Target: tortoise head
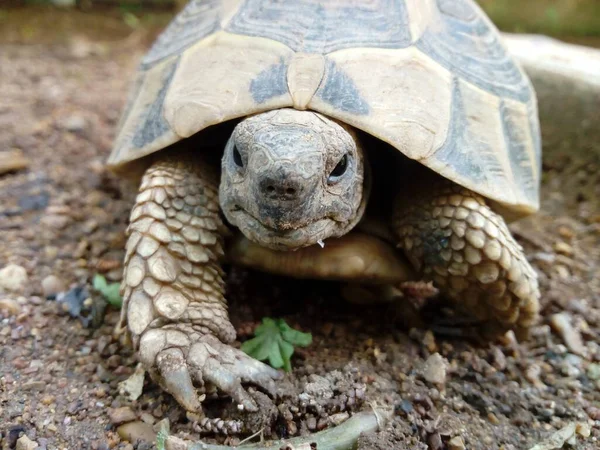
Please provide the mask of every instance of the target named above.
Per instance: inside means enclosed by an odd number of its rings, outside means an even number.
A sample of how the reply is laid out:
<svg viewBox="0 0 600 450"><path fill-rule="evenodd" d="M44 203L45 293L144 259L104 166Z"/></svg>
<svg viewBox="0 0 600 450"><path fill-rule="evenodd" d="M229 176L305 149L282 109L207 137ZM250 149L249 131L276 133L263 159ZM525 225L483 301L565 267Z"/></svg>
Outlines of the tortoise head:
<svg viewBox="0 0 600 450"><path fill-rule="evenodd" d="M366 204L367 190L364 185L365 159L353 131L317 113L290 109L281 109L252 116L239 123L234 130L226 146L222 162L222 170L219 195L221 207L227 220L238 228L248 239L268 248L280 250L291 250L316 244L330 237L339 237L351 230L362 217Z"/></svg>

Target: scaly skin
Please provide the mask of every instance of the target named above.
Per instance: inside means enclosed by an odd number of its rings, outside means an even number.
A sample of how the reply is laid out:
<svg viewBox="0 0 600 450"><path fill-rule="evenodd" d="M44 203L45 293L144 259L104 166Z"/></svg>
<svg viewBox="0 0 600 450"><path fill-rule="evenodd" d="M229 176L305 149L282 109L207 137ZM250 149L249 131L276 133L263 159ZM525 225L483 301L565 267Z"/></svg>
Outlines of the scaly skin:
<svg viewBox="0 0 600 450"><path fill-rule="evenodd" d="M400 246L420 274L427 280L432 280L437 287L467 312L483 321L487 321L494 329L492 333L515 327L526 328L532 325L538 317L540 295L536 274L528 262L520 245L515 241L502 218L492 211L480 195L440 178L429 183L427 189L420 186L411 193L403 193L396 202L393 220L393 228L397 234Z"/></svg>
<svg viewBox="0 0 600 450"><path fill-rule="evenodd" d="M256 405L240 383L249 381L273 393L275 380L281 376L277 371L228 345L235 339L235 331L229 320L224 293L223 273L220 266L226 229L219 215L218 181L209 164L202 164L201 158L179 154L174 158L167 157L153 164L144 175L130 220L124 267L124 280L122 285L123 305L120 328L127 327L141 361L154 379L188 411L201 412L201 403L196 388L215 387L230 395L247 410L256 411Z"/></svg>

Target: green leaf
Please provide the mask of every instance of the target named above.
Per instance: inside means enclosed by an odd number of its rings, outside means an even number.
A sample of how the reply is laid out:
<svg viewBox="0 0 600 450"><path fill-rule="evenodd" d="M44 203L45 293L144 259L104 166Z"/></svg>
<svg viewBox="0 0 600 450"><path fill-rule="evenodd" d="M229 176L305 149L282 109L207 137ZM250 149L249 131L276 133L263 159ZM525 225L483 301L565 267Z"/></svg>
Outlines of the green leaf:
<svg viewBox="0 0 600 450"><path fill-rule="evenodd" d="M93 281L93 286L97 291L101 293L108 303L116 307L120 308L122 305L122 299L120 295L120 283L114 283L108 284L105 278L99 274L95 274Z"/></svg>
<svg viewBox="0 0 600 450"><path fill-rule="evenodd" d="M306 347L312 343L312 335L309 333L304 333L293 329L287 325L284 321L280 319L279 322L279 326L284 340L295 346Z"/></svg>
<svg viewBox="0 0 600 450"><path fill-rule="evenodd" d="M283 340L279 342L279 348L283 358L289 360L293 354L294 352L294 346L288 342L287 342Z"/></svg>
<svg viewBox="0 0 600 450"><path fill-rule="evenodd" d="M247 342L242 345L242 350L246 353L252 355L254 358L262 361L268 358L269 354L273 352L273 340L265 335L261 335Z"/></svg>
<svg viewBox="0 0 600 450"><path fill-rule="evenodd" d="M275 368L284 368L285 371L291 371L291 356L293 355L295 346L308 346L312 341L312 335L309 333L304 333L293 329L282 319L263 318L262 323L255 329L255 337L243 343L241 347L242 351L256 359L262 361L268 360L269 364Z"/></svg>
<svg viewBox="0 0 600 450"><path fill-rule="evenodd" d="M284 363L283 366L285 371L290 373L291 369L291 357L294 352L294 346L288 342L283 340L279 343L280 351Z"/></svg>
<svg viewBox="0 0 600 450"><path fill-rule="evenodd" d="M269 356L268 358L269 364L273 367L277 369L281 368L285 366L285 362L281 353L277 347L274 351L269 352Z"/></svg>

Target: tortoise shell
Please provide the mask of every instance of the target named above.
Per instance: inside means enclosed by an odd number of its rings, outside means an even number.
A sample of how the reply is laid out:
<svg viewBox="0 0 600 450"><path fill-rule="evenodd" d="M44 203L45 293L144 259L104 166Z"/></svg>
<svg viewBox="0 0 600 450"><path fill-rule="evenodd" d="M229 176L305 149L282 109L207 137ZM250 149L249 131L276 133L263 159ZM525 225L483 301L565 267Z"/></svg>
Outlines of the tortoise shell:
<svg viewBox="0 0 600 450"><path fill-rule="evenodd" d="M497 30L473 0L192 0L163 32L141 62L108 165L116 168L159 150L215 124L248 115L284 107L316 111L360 129L384 141L443 176L490 199L518 215L530 214L539 208L541 149L537 101L529 79L507 52Z"/></svg>

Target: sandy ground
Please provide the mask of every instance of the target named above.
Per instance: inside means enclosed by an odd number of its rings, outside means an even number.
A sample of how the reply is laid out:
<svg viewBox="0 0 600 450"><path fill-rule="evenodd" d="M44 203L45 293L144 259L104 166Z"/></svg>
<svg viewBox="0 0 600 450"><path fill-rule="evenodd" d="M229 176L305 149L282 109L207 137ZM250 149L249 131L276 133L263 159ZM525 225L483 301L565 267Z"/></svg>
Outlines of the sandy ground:
<svg viewBox="0 0 600 450"><path fill-rule="evenodd" d="M118 383L132 374L137 363L131 352L111 337L119 311L105 305L91 287L91 279L97 272L116 282L120 280L126 222L135 189L103 170L134 66L149 40L134 34L111 41L83 29L72 40L24 45L14 35L0 46L0 152L24 158L20 167L0 173L0 425L2 448L13 448L22 434L47 449L153 448L153 426L167 418L173 435L198 439L202 430L171 398L146 379L143 395L134 402L119 394ZM246 426L253 432L263 427L265 438L288 437L321 429L355 411L368 410L372 404L394 408L393 420L380 433L361 437L361 449L528 449L567 426L566 435L573 435L572 449L600 448L600 272L600 209L598 203L597 154L569 151L545 163L542 212L512 227L540 276L543 295L543 321L533 329L529 341L517 342L510 334L493 343L438 336L426 329L401 328L402 306L351 307L340 300L335 284L294 281L234 268L228 271L228 291L232 319L243 341L264 316L283 317L290 325L313 334L314 344L298 351L293 360L294 372L286 377L276 399L261 398L263 412ZM83 309L73 317L55 295L72 289L67 300ZM209 401L209 412L232 418L227 402ZM207 435L207 441L237 443L241 437ZM135 444L125 441L126 432L142 439ZM309 407L300 399L313 398Z"/></svg>

